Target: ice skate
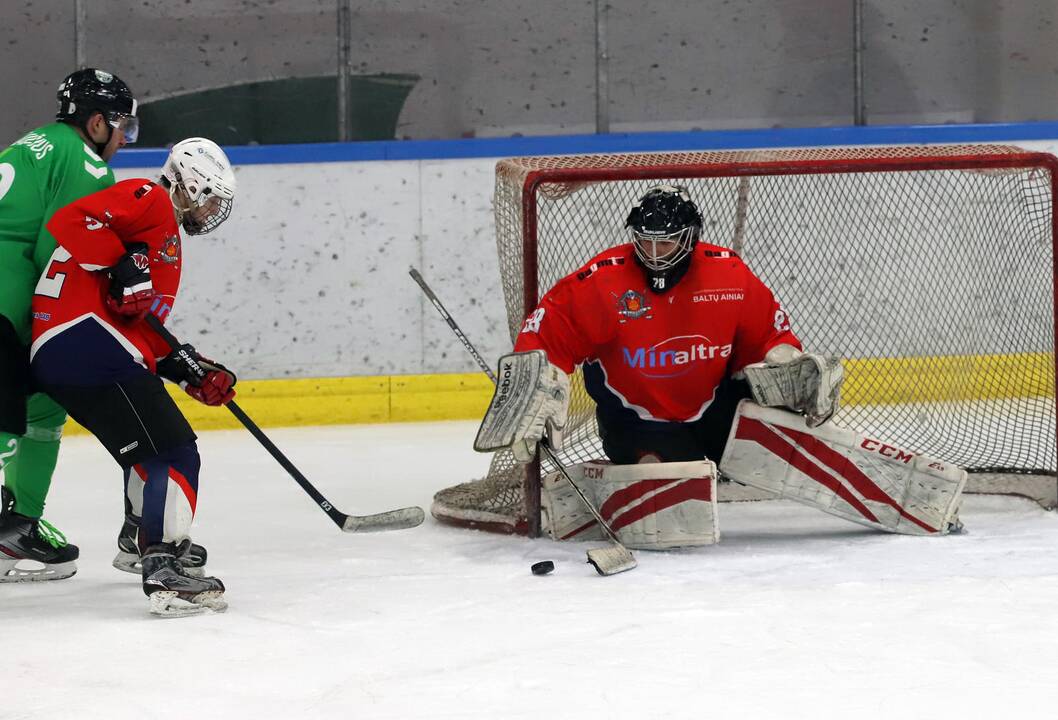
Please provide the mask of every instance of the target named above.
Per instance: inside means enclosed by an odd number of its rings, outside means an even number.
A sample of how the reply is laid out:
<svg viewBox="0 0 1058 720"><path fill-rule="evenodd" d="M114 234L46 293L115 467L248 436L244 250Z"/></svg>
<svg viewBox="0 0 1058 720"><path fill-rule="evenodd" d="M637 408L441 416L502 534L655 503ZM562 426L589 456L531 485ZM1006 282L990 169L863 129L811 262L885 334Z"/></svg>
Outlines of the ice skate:
<svg viewBox="0 0 1058 720"><path fill-rule="evenodd" d="M194 577L187 574L176 558L181 553L174 543L159 543L148 547L141 558L143 585L143 590L150 600L150 613L164 617L177 617L198 614L209 611L216 612L224 611L228 606L224 598L224 585L219 579L211 577Z"/></svg>
<svg viewBox="0 0 1058 720"><path fill-rule="evenodd" d="M65 536L45 521L17 514L13 511L15 500L10 491L6 488L0 488L0 582L17 582L59 580L73 576L76 572L76 561L79 556L79 548L66 542Z"/></svg>
<svg viewBox="0 0 1058 720"><path fill-rule="evenodd" d="M117 569L130 573L141 574L142 570L140 560L138 541L139 519L132 516L127 516L117 538L118 552L111 564ZM207 551L203 546L193 543L182 543L178 548L177 560L187 575L194 577L203 577L205 573L205 566L207 559Z"/></svg>

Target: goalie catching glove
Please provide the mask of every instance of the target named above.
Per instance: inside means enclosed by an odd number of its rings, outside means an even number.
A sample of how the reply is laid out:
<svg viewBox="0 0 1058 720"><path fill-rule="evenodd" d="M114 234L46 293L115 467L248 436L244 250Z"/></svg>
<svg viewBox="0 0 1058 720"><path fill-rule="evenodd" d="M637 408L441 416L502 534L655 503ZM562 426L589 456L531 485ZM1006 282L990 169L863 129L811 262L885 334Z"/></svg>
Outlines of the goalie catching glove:
<svg viewBox="0 0 1058 720"><path fill-rule="evenodd" d="M499 359L495 393L474 442L474 449L480 452L490 452L510 448L516 460L522 464L534 460L536 444L546 436L551 447L556 450L561 447L562 431L567 423L570 387L569 376L558 367L550 363L542 350L507 354Z"/></svg>
<svg viewBox="0 0 1058 720"><path fill-rule="evenodd" d="M206 405L216 406L225 404L234 398L235 394L233 388L237 379L235 374L219 363L200 356L190 344L184 344L174 349L170 354L158 361L157 368L158 375L180 385L192 398Z"/></svg>
<svg viewBox="0 0 1058 720"><path fill-rule="evenodd" d="M800 351L789 345L783 344L772 348L766 355L763 362L747 365L743 371L754 398L758 404L768 407L785 407L805 415L808 427L817 427L831 418L838 409L840 389L844 379L844 371L839 359Z"/></svg>

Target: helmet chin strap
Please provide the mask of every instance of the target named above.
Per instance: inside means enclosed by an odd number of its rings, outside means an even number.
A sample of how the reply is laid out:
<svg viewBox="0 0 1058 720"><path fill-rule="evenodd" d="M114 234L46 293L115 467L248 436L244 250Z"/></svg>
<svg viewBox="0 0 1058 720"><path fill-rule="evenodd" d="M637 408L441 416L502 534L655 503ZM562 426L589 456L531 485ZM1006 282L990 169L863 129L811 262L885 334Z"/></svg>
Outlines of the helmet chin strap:
<svg viewBox="0 0 1058 720"><path fill-rule="evenodd" d="M189 206L184 206L180 200L180 196L189 201L186 191L184 191L181 183L178 181L171 184L169 188L169 196L176 215L176 220L179 225L183 226L184 217L192 208ZM178 189L180 189L181 193L177 193Z"/></svg>
<svg viewBox="0 0 1058 720"><path fill-rule="evenodd" d="M176 216L177 223L187 232L191 234L198 234L202 227L200 223L190 216L197 208L187 192L183 187L182 182L178 181L170 186L169 193ZM180 200L181 196L186 201L186 205L182 204ZM180 193L176 192L179 187Z"/></svg>

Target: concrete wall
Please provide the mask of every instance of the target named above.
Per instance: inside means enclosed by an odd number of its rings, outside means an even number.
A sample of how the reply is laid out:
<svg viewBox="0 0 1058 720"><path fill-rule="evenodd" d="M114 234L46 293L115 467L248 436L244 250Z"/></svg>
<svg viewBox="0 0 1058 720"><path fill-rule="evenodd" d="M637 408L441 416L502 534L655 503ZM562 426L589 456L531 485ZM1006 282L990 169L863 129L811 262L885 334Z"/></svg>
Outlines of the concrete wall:
<svg viewBox="0 0 1058 720"><path fill-rule="evenodd" d="M851 124L853 115L852 0L671 0L657 5L636 0L610 0L607 19L611 127L612 131ZM592 132L595 126L595 1L353 0L350 69L355 74L401 73L420 77L400 115L397 138L444 138ZM866 99L870 123L1003 122L1054 118L1058 83L1058 8L1052 0L864 0ZM194 90L275 78L333 75L337 67L336 0L206 0L183 4L164 0L84 0L84 62L113 70L147 100ZM20 0L0 3L0 146L53 114L55 85L75 66L74 0Z"/></svg>
<svg viewBox="0 0 1058 720"><path fill-rule="evenodd" d="M207 354L223 358L248 378L266 378L473 372L477 367L407 274L409 266L418 267L483 355L491 360L511 347L500 286L492 218L493 158L429 160L238 166L239 193L232 217L216 234L185 239L185 278L173 316L173 328ZM782 286L798 287L803 297L812 297L812 284L845 281L844 275L879 271L832 266L808 269L802 278L769 275L767 259L793 252L789 247L778 252L746 251L751 264L782 294ZM853 328L869 298L858 307L814 309L790 308L806 338L820 342L831 327ZM1024 312L1015 306L993 309L997 335L1008 318L1015 322ZM999 276L982 280L1024 287L1026 294L1048 291L1017 277ZM910 326L903 318L921 304L913 294L903 297L904 306L891 321ZM902 350L869 339L862 347L881 356ZM123 169L118 177L151 176L154 169ZM833 227L825 242L840 246L842 227ZM1058 152L1057 142L1018 144ZM939 235L914 241L950 243ZM951 351L986 352L987 347L957 348ZM626 209L612 212L616 228ZM919 350L913 335L904 351ZM949 258L963 257L958 248L950 248ZM936 333L937 327L925 324L922 333ZM613 233L615 242L623 241L618 227Z"/></svg>
<svg viewBox="0 0 1058 720"><path fill-rule="evenodd" d="M205 353L216 352L252 378L313 377L472 371L474 367L445 324L422 306L421 293L407 273L409 266L418 267L484 354L493 358L504 344L504 319L492 227L491 201L494 163L489 160L452 160L238 166L239 195L231 218L214 234L185 240L185 278L173 317L173 327ZM153 176L153 169L120 170L119 178Z"/></svg>

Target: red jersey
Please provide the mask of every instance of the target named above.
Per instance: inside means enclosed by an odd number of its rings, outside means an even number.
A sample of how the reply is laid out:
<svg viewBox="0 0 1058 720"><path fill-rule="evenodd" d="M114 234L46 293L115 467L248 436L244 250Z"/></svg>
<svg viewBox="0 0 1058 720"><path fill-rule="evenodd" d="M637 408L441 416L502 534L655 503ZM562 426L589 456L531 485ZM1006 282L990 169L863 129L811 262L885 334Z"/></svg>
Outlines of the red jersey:
<svg viewBox="0 0 1058 720"><path fill-rule="evenodd" d="M111 285L105 269L114 266L132 243L147 244L151 281L157 295L150 311L164 322L175 301L181 274L181 243L172 203L166 189L144 178L121 181L109 188L84 197L58 210L46 225L57 241L57 247L37 286L33 300L32 355L52 337L86 319L96 320L115 337L137 361L153 372L157 359L170 353L169 346L142 320L130 319L111 311L103 300Z"/></svg>
<svg viewBox="0 0 1058 720"><path fill-rule="evenodd" d="M579 363L596 363L601 370L601 382L586 382L586 388L600 406L614 406L615 400L645 420L687 422L699 419L711 403L720 381L751 363L761 361L770 348L783 343L802 347L791 330L789 319L770 291L735 254L722 247L699 242L693 251L690 267L676 286L662 295L648 289L645 273L635 262L633 245L629 243L605 251L555 285L528 317L515 343L515 351L543 349L553 363L570 374Z"/></svg>

